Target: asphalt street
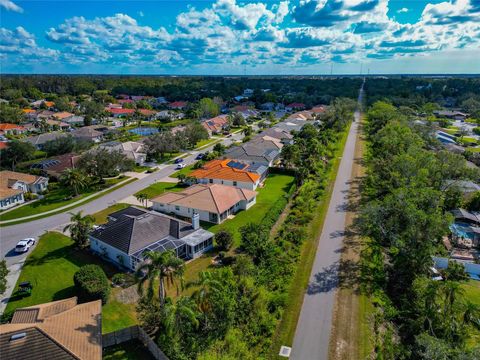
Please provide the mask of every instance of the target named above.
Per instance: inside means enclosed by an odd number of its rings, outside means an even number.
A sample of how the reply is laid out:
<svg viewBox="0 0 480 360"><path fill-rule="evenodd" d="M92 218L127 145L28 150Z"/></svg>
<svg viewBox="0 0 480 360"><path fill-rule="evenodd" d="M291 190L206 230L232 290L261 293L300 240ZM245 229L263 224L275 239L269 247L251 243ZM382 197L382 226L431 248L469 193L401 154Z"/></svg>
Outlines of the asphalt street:
<svg viewBox="0 0 480 360"><path fill-rule="evenodd" d="M345 147L335 182L333 191L320 237L312 270L298 322L291 352L290 359L297 360L328 360L330 335L331 331L336 288L338 283L338 268L341 255L342 244L344 239L346 216L354 156L360 114L357 110L355 114L355 119L350 128ZM363 95L363 90L360 90L359 101Z"/></svg>
<svg viewBox="0 0 480 360"><path fill-rule="evenodd" d="M4 226L0 228L0 255L7 260L7 266L10 266L23 260L28 254L16 254L13 250L17 242L22 239L29 237L37 238L47 231L55 229L62 229L69 222L70 216L67 212L73 212L82 211L86 214L92 214L102 210L131 195L143 189L176 171L176 165L170 165L166 166L161 166L161 169L142 179L137 180L88 203L69 210L63 213L40 219L16 225ZM212 151L213 145L200 151L190 151L188 156L184 158L184 163L187 165L194 163L196 155L200 152ZM241 140L242 134L238 133L229 138L224 138L223 143L228 146L234 141Z"/></svg>

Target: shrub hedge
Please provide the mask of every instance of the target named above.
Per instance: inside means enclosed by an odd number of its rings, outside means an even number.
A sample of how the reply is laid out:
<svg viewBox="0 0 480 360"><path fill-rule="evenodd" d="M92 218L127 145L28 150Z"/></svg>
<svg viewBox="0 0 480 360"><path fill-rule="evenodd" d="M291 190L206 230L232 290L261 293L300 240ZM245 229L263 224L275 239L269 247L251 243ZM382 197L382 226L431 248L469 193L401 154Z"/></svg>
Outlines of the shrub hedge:
<svg viewBox="0 0 480 360"><path fill-rule="evenodd" d="M81 302L86 302L101 299L103 305L107 302L110 290L110 287L108 279L102 268L97 265L91 264L81 267L74 275L74 282L78 292L78 297Z"/></svg>

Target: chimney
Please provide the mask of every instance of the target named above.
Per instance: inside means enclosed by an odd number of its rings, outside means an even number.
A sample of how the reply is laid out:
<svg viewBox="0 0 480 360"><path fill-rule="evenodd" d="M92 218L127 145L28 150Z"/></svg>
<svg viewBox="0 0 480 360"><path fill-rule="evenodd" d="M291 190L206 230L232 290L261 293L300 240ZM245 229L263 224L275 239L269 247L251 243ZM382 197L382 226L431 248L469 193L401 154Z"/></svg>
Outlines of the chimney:
<svg viewBox="0 0 480 360"><path fill-rule="evenodd" d="M199 214L195 212L194 213L192 217L192 226L194 230L196 230L200 228L200 223Z"/></svg>
<svg viewBox="0 0 480 360"><path fill-rule="evenodd" d="M169 234L173 237L177 238L178 240L180 237L180 228L179 221L178 221L174 219L170 219L170 227Z"/></svg>

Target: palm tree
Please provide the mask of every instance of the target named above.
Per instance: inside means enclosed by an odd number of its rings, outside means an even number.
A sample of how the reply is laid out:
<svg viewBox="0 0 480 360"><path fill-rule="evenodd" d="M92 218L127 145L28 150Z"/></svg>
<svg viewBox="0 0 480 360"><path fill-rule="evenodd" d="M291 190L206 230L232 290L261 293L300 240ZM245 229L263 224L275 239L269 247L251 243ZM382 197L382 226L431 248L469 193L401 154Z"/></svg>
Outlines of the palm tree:
<svg viewBox="0 0 480 360"><path fill-rule="evenodd" d="M90 215L82 216L82 210L77 213L69 213L71 216L71 223L63 229L64 232L70 229L70 234L72 239L79 248L85 248L88 244L88 234L92 228L95 220L93 216Z"/></svg>
<svg viewBox="0 0 480 360"><path fill-rule="evenodd" d="M88 180L86 176L85 176L83 172L77 169L70 168L63 171L60 179L63 184L68 187L72 189L76 197L79 195L79 190L85 188L88 184Z"/></svg>
<svg viewBox="0 0 480 360"><path fill-rule="evenodd" d="M169 250L164 252L149 251L145 253L145 263L142 264L137 271L137 275L140 279L138 285L138 289L141 295L143 295L144 288L144 284L147 283L147 297L152 299L154 292L154 285L156 280L159 279L159 298L162 307L165 303L166 294L165 285L165 279L171 284L175 284L175 279L181 280L179 281L183 288L184 261L176 257L174 250Z"/></svg>
<svg viewBox="0 0 480 360"><path fill-rule="evenodd" d="M189 282L187 285L187 288L195 286L196 290L193 292L191 297L195 302L198 308L204 316L204 327L207 328L208 324L207 320L208 318L207 314L211 309L211 303L210 299L213 293L218 292L221 286L221 283L213 277L213 272L209 271L203 271L199 273L198 280Z"/></svg>
<svg viewBox="0 0 480 360"><path fill-rule="evenodd" d="M146 209L147 205L148 197L146 193L140 193L136 195L135 196L136 198Z"/></svg>
<svg viewBox="0 0 480 360"><path fill-rule="evenodd" d="M189 323L195 327L198 327L199 323L196 312L195 313L194 305L189 297L182 297L175 303L169 298L167 299L163 308L162 322L165 329L166 334L171 338L178 336L182 332L181 329L184 328L187 323Z"/></svg>

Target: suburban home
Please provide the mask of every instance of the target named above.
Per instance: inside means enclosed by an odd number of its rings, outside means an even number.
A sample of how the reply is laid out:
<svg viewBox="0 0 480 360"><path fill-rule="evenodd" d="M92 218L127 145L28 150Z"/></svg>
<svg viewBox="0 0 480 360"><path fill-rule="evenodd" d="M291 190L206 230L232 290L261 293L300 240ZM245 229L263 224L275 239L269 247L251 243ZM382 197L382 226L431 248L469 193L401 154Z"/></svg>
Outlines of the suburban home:
<svg viewBox="0 0 480 360"><path fill-rule="evenodd" d="M305 104L301 103L292 103L285 106L285 111L289 111L287 112L293 111L304 110L306 108Z"/></svg>
<svg viewBox="0 0 480 360"><path fill-rule="evenodd" d="M236 187L243 189L254 190L258 187L261 182L261 176L256 173L248 171L248 168L243 164L237 167L237 162L234 162L230 159L224 159L222 160L218 159L207 162L202 167L191 172L188 176L196 179L197 182L203 184L219 184Z"/></svg>
<svg viewBox="0 0 480 360"><path fill-rule="evenodd" d="M440 110L438 111L433 111L434 115L440 118L447 118L449 119L462 121L462 122L466 120L468 116L468 114L459 111L445 110Z"/></svg>
<svg viewBox="0 0 480 360"><path fill-rule="evenodd" d="M445 190L451 187L455 187L459 189L463 195L465 197L469 197L480 190L480 186L476 183L472 181L468 180L445 180L443 186L443 190Z"/></svg>
<svg viewBox="0 0 480 360"><path fill-rule="evenodd" d="M65 359L98 360L102 359L102 334L101 317L102 305L100 300L79 304L76 297L17 309L13 315L11 322L0 326L0 353L4 359L16 360L31 359Z"/></svg>
<svg viewBox="0 0 480 360"><path fill-rule="evenodd" d="M106 149L110 151L119 151L125 155L129 159L134 160L136 164L141 166L145 163L147 155L143 143L130 141L124 142L122 143L113 141L101 145L98 147Z"/></svg>
<svg viewBox="0 0 480 360"><path fill-rule="evenodd" d="M71 126L80 126L84 125L84 118L85 117L81 116L74 115L63 119L62 121L65 123L69 124Z"/></svg>
<svg viewBox="0 0 480 360"><path fill-rule="evenodd" d="M474 225L480 225L480 218L475 214L464 209L460 208L451 211L452 215L453 215L456 222L461 222Z"/></svg>
<svg viewBox="0 0 480 360"><path fill-rule="evenodd" d="M157 211L168 214L174 214L181 217L191 217L193 213L198 213L201 221L219 224L226 220L228 216L232 215L241 210L246 210L255 204L257 193L254 191L216 184L196 184L180 192L167 192L150 200L153 204L152 208Z"/></svg>
<svg viewBox="0 0 480 360"><path fill-rule="evenodd" d="M103 132L97 130L95 126L86 126L84 127L78 128L74 130L71 134L77 139L86 140L94 142L100 142L103 138Z"/></svg>
<svg viewBox="0 0 480 360"><path fill-rule="evenodd" d="M292 133L292 131L300 131L306 123L312 123L301 119L289 119L275 124L273 128L288 132L288 133Z"/></svg>
<svg viewBox="0 0 480 360"><path fill-rule="evenodd" d="M81 155L71 153L65 154L41 161L30 166L31 169L41 169L46 175L54 177L59 178L66 169L70 169L75 168L77 163L81 157Z"/></svg>
<svg viewBox="0 0 480 360"><path fill-rule="evenodd" d="M111 115L112 117L117 118L121 117L125 117L129 115L133 115L135 111L134 109L113 108L107 108L107 110Z"/></svg>
<svg viewBox="0 0 480 360"><path fill-rule="evenodd" d="M300 120L307 121L314 120L314 114L312 111L304 110L306 111L302 111L296 112L288 116L287 120Z"/></svg>
<svg viewBox="0 0 480 360"><path fill-rule="evenodd" d="M206 129L209 134L209 135L221 133L223 130L227 129L229 125L228 116L229 115L220 115L213 118L206 120L202 122L202 126Z"/></svg>
<svg viewBox="0 0 480 360"><path fill-rule="evenodd" d="M58 139L64 137L69 136L65 133L56 131L56 132L45 133L33 136L28 137L21 140L24 141L29 142L37 148L37 149L42 150L46 142Z"/></svg>
<svg viewBox="0 0 480 360"><path fill-rule="evenodd" d="M63 121L64 120L73 116L74 116L74 114L69 112L60 112L53 114L53 116L55 119Z"/></svg>
<svg viewBox="0 0 480 360"><path fill-rule="evenodd" d="M290 132L278 127L271 127L273 128L268 128L262 131L257 137L261 137L266 138L266 137L279 140L282 144L292 144L293 142L293 136Z"/></svg>
<svg viewBox="0 0 480 360"><path fill-rule="evenodd" d="M252 163L260 163L264 164L268 167L272 166L275 161L279 159L281 149L284 145L276 139L267 139L260 137L261 138L256 138L242 145L232 147L226 150L224 156L226 158Z"/></svg>
<svg viewBox="0 0 480 360"><path fill-rule="evenodd" d="M318 115L326 112L326 106L322 105L316 105L318 106L314 106L310 111L316 115Z"/></svg>
<svg viewBox="0 0 480 360"><path fill-rule="evenodd" d="M67 130L71 127L70 126L69 124L62 121L50 119L49 119L44 122L48 125L50 129L55 130L59 129L63 131Z"/></svg>
<svg viewBox="0 0 480 360"><path fill-rule="evenodd" d="M450 225L450 229L452 234L452 240L463 247L480 246L480 221L479 214L470 212L466 210L462 209L455 209L451 211L455 219L454 223Z"/></svg>
<svg viewBox="0 0 480 360"><path fill-rule="evenodd" d="M0 134L5 135L13 135L22 134L27 131L24 127L16 124L8 123L0 123Z"/></svg>
<svg viewBox="0 0 480 360"><path fill-rule="evenodd" d="M39 176L5 170L0 172L0 209L5 209L24 202L23 193L29 192L34 193L40 193L46 190L48 186L48 178Z"/></svg>
<svg viewBox="0 0 480 360"><path fill-rule="evenodd" d="M137 111L147 119L149 120L154 118L157 114L157 111L155 111L147 109L140 109Z"/></svg>
<svg viewBox="0 0 480 360"><path fill-rule="evenodd" d="M170 109L181 110L185 108L188 104L187 102L183 101L173 101L175 102L171 102L168 106Z"/></svg>
<svg viewBox="0 0 480 360"><path fill-rule="evenodd" d="M174 250L178 258L187 259L196 258L213 247L213 238L214 234L201 228L198 214L191 214L192 222L186 222L157 212L144 210L132 206L113 213L108 216L109 222L89 234L91 250L120 267L135 271L145 260L144 255L145 251L159 251Z"/></svg>

